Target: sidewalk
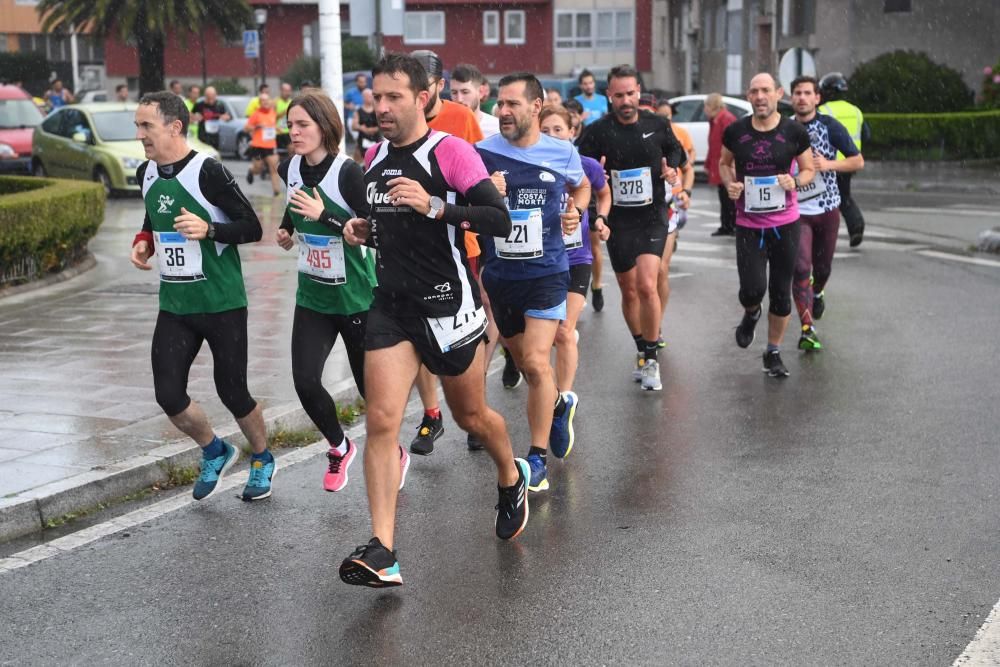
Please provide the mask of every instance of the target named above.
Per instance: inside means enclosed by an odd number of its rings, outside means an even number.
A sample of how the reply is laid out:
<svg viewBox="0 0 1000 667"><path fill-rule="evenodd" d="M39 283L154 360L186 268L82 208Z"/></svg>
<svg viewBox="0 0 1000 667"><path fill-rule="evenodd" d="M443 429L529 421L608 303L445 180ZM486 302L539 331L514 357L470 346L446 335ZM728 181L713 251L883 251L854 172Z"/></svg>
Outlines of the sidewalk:
<svg viewBox="0 0 1000 667"><path fill-rule="evenodd" d="M139 199L109 200L107 219L90 247L97 258L97 268L68 282L0 300L0 541L39 530L45 521L135 492L167 477L167 466L195 465L199 453L193 443L171 425L155 401L148 354L157 311L157 274L135 270L127 260L131 237L141 221L142 209ZM296 279L294 254L279 249L273 241L280 214L280 201L267 197L252 197L265 229L262 243L241 249L249 300L249 378L251 394L263 405L270 424L279 418L285 426L298 427L307 423L292 386L289 345ZM215 394L210 353L205 345L190 373L189 394L203 406L220 436L239 432L236 423ZM338 345L326 366L326 384L333 389L353 388L345 355Z"/></svg>
<svg viewBox="0 0 1000 667"><path fill-rule="evenodd" d="M856 175L852 182L852 190L887 190L927 192L968 193L981 195L1000 194L1000 159L993 161L946 162L898 162L866 161L864 170Z"/></svg>

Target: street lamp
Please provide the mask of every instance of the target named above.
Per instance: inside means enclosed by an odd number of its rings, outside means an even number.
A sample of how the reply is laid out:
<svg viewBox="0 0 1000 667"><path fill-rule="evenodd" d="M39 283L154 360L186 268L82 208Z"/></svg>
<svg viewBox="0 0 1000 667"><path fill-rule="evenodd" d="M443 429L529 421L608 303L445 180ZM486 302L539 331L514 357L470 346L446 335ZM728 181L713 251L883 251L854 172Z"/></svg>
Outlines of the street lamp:
<svg viewBox="0 0 1000 667"><path fill-rule="evenodd" d="M258 8L254 10L254 19L258 27L259 39L259 54L261 77L261 83L266 85L266 71L265 48L265 26L267 19L267 8Z"/></svg>

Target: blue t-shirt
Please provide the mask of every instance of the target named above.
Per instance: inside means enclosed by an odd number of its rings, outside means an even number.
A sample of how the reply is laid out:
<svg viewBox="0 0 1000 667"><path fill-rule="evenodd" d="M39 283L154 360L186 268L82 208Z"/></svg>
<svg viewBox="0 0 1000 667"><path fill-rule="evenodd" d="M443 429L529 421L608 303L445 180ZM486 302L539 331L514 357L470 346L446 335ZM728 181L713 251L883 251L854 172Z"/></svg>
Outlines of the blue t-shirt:
<svg viewBox="0 0 1000 667"><path fill-rule="evenodd" d="M513 146L499 134L475 144L489 173L499 171L505 175L507 191L506 201L513 223L512 234L505 239L480 235L479 240L484 260L483 275L506 280L524 280L568 271L567 254L562 234L561 215L568 199L567 186L577 187L584 179L580 156L572 143L542 135L534 145L525 148Z"/></svg>
<svg viewBox="0 0 1000 667"><path fill-rule="evenodd" d="M608 112L609 101L605 96L595 93L592 99L587 99L585 95L581 94L574 98L580 102L585 111L589 112L588 116L583 122L586 127L598 120Z"/></svg>
<svg viewBox="0 0 1000 667"><path fill-rule="evenodd" d="M593 263L593 256L589 236L589 208L581 206L584 210L584 214L580 224L582 231L582 246L567 250L568 256L568 262L570 266ZM603 189L606 184L606 176L603 168L598 161L586 156L581 156L582 166L591 186L592 196L596 196L597 191Z"/></svg>
<svg viewBox="0 0 1000 667"><path fill-rule="evenodd" d="M363 105L362 91L355 86L344 93L344 99L345 103L353 104L355 108Z"/></svg>

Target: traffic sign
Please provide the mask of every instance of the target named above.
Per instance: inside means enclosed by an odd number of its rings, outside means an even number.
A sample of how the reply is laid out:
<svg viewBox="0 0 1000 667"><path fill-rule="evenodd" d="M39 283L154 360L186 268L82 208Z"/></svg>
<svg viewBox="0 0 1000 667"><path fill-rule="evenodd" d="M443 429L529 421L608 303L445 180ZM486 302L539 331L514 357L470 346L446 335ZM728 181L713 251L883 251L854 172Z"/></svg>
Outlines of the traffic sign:
<svg viewBox="0 0 1000 667"><path fill-rule="evenodd" d="M257 30L245 30L243 33L243 42L244 54L246 58L259 58L259 34Z"/></svg>

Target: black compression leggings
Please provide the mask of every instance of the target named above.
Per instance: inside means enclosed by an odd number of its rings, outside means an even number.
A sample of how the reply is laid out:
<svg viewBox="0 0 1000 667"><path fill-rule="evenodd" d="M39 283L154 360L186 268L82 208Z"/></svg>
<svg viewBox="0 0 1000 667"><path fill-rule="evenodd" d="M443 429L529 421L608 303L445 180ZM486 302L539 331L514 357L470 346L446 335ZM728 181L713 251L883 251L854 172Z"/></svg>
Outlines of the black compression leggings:
<svg viewBox="0 0 1000 667"><path fill-rule="evenodd" d="M737 264L740 282L739 300L745 308L752 308L762 303L766 291L769 297L769 312L780 317L789 316L792 306L792 283L798 247L800 223L796 222L778 227L761 230L737 225L736 230ZM768 277L768 264L771 268Z"/></svg>
<svg viewBox="0 0 1000 667"><path fill-rule="evenodd" d="M339 336L343 337L351 370L359 392L364 398L364 342L367 312L344 316L321 313L296 305L294 316L292 336L292 366L294 386L305 411L332 445L339 445L344 437L334 400L323 386L322 377L327 359Z"/></svg>
<svg viewBox="0 0 1000 667"><path fill-rule="evenodd" d="M212 353L214 377L217 393L228 410L237 418L246 417L257 405L249 393L247 385L247 308L242 308L218 313L179 315L160 310L152 339L151 356L156 400L167 415L173 417L187 409L191 402L187 392L189 371L203 343L207 342Z"/></svg>

